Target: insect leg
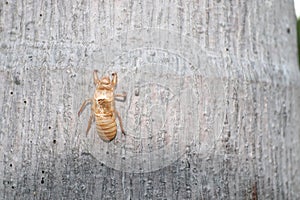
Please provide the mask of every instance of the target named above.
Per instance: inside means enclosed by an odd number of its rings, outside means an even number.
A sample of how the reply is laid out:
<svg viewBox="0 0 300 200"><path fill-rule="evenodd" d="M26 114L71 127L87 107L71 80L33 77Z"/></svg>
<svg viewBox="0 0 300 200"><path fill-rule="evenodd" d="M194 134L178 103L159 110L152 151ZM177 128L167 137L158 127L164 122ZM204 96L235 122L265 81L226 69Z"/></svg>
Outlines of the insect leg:
<svg viewBox="0 0 300 200"><path fill-rule="evenodd" d="M116 94L113 96L118 97L126 97L127 96L126 92L123 92L123 94Z"/></svg>
<svg viewBox="0 0 300 200"><path fill-rule="evenodd" d="M118 118L121 130L124 135L125 135L125 131L123 127L122 120L118 111L115 111L116 114Z"/></svg>
<svg viewBox="0 0 300 200"><path fill-rule="evenodd" d="M118 73L114 72L112 74L112 85L114 88L117 84L117 74Z"/></svg>
<svg viewBox="0 0 300 200"><path fill-rule="evenodd" d="M123 101L127 100L126 99L126 95L127 96L126 92L123 92L123 94L114 94L114 97L123 97Z"/></svg>
<svg viewBox="0 0 300 200"><path fill-rule="evenodd" d="M94 120L94 116L92 113L91 115L88 122L88 126L86 131L86 135L88 135L88 133L91 127L91 125Z"/></svg>
<svg viewBox="0 0 300 200"><path fill-rule="evenodd" d="M98 70L94 70L93 76L94 80L94 83L96 86L99 81L98 74L97 75Z"/></svg>
<svg viewBox="0 0 300 200"><path fill-rule="evenodd" d="M91 99L86 99L83 103L78 113L78 118L80 116L83 111L85 107L88 103L92 103L93 100Z"/></svg>

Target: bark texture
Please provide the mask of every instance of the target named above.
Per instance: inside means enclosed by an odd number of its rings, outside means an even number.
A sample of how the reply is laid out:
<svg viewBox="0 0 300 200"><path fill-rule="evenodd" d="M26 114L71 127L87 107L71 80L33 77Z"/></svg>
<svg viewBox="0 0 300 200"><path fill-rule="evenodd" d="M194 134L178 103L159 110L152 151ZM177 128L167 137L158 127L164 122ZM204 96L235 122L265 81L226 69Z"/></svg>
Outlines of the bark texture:
<svg viewBox="0 0 300 200"><path fill-rule="evenodd" d="M70 1L8 0L0 2L0 137L0 199L300 199L300 96L296 36L296 22L292 0L251 0L229 1L225 0L151 1L108 1L82 0ZM97 68L100 75L108 75L114 71L118 72L119 78L117 93L127 92L126 102L115 102L123 120L126 136L122 135L119 130L116 139L110 143L105 143L99 138L93 125L89 135L84 135L90 114L89 106L79 119L77 113L82 102L93 95L94 87L91 73Z"/></svg>

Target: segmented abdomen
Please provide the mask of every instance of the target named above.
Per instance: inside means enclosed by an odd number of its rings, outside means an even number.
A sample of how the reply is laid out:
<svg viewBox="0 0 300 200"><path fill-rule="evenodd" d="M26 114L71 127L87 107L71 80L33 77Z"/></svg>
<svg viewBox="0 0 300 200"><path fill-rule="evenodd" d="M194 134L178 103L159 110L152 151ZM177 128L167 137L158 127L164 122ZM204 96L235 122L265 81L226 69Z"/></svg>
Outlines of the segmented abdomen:
<svg viewBox="0 0 300 200"><path fill-rule="evenodd" d="M115 116L114 114L110 115L107 115L95 116L96 126L97 132L100 138L105 141L110 141L114 139L116 135L117 131L117 127L116 123Z"/></svg>

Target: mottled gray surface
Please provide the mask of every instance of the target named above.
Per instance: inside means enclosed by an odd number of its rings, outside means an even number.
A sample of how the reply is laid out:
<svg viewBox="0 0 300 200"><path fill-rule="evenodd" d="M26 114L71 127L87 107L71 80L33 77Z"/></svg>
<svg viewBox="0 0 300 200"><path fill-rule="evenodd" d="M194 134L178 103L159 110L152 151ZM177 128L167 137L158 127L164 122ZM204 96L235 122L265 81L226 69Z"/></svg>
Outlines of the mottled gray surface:
<svg viewBox="0 0 300 200"><path fill-rule="evenodd" d="M300 199L300 80L297 60L295 19L292 0L253 0L229 1L225 0L153 1L53 1L23 0L0 2L0 189L0 199ZM114 142L105 143L98 138L93 126L87 138L85 132L90 112L89 105L79 119L77 113L84 99L91 97L94 90L92 75L93 69L98 69L100 74L107 75L116 70L119 75L118 92L126 91L128 96L126 102L116 102L123 119L127 135L118 134Z"/></svg>

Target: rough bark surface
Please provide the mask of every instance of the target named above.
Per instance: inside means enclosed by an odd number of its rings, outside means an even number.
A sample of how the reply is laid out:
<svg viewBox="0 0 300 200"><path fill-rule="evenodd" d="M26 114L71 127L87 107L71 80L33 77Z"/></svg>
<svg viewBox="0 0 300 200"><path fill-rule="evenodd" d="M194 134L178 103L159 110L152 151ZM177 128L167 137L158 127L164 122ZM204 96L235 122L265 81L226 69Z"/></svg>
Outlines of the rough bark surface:
<svg viewBox="0 0 300 200"><path fill-rule="evenodd" d="M225 0L153 1L103 1L87 0L67 1L9 0L0 2L0 180L0 199L300 199L300 104L299 73L297 61L295 19L292 0L251 0L229 1ZM115 103L121 114L127 134L123 136L119 130L116 139L109 144L100 140L93 126L89 135L85 135L90 109L86 109L79 119L77 113L81 104L87 98L92 97L94 88L91 74L97 68L102 75L117 71L119 76L117 92L127 91L127 101Z"/></svg>

